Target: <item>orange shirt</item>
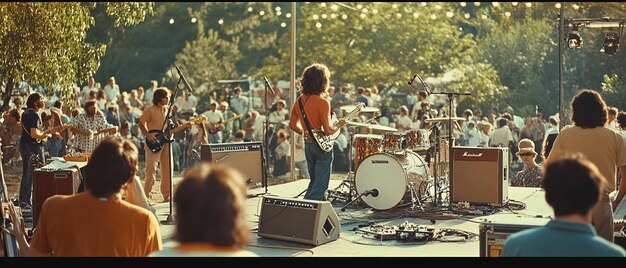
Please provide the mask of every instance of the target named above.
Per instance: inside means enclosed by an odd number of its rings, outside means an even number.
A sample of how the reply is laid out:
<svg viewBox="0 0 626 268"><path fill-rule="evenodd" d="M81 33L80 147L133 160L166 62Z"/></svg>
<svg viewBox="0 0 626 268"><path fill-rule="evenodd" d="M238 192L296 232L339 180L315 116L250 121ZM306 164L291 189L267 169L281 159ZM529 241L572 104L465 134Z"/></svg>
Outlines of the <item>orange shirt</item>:
<svg viewBox="0 0 626 268"><path fill-rule="evenodd" d="M85 192L73 195L57 195L49 198L44 202L34 235L30 246L42 252L52 252L53 256L122 256L135 257L146 256L152 252L163 249L159 225L156 218L150 211L117 198L111 198L104 202L89 193Z"/></svg>
<svg viewBox="0 0 626 268"><path fill-rule="evenodd" d="M330 106L329 101L323 98L318 95L302 95L297 99L302 99L302 103L308 120L310 124L312 129L321 129L322 123L322 116L325 116L330 119ZM300 110L299 103L297 100L292 107L291 113L297 116L303 129L304 129L307 134L306 125L303 119Z"/></svg>

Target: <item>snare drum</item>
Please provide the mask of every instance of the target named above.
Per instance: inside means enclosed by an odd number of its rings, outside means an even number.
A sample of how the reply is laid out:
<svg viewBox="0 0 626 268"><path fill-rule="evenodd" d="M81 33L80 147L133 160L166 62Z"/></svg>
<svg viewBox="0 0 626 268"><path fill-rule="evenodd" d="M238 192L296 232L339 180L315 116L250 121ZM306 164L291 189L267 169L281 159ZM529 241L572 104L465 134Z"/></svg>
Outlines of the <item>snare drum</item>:
<svg viewBox="0 0 626 268"><path fill-rule="evenodd" d="M406 154L394 154L380 153L371 155L365 158L361 163L355 174L355 185L356 189L359 194L375 189L379 193L362 197L363 202L372 208L378 210L387 210L399 205L402 201L411 202L411 187L415 192L416 198L426 195L430 181L430 175L428 167L425 161L417 154L411 151L407 151Z"/></svg>
<svg viewBox="0 0 626 268"><path fill-rule="evenodd" d="M368 134L354 134L354 144L355 152L354 161L355 165L354 170L358 168L360 162L365 158L370 155L375 154L380 152L380 148L382 139L382 135Z"/></svg>
<svg viewBox="0 0 626 268"><path fill-rule="evenodd" d="M406 148L406 144L403 144L404 139L404 135L402 133L398 132L388 132L383 134L383 151L386 152L393 153L398 152L402 152Z"/></svg>
<svg viewBox="0 0 626 268"><path fill-rule="evenodd" d="M421 147L421 145L424 133L419 130L410 130L405 133L405 139L407 144L407 148L410 149Z"/></svg>

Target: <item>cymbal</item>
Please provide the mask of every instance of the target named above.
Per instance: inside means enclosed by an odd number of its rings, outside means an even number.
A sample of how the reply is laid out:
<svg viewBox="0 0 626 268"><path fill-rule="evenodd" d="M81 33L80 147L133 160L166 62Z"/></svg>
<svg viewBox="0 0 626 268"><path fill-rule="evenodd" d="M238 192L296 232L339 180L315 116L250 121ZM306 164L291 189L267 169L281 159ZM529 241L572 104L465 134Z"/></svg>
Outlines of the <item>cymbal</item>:
<svg viewBox="0 0 626 268"><path fill-rule="evenodd" d="M377 130L384 131L396 132L397 130L398 129L382 125L374 124L363 123L350 121L346 121L346 123L350 125L364 127Z"/></svg>
<svg viewBox="0 0 626 268"><path fill-rule="evenodd" d="M450 120L450 117L441 117L439 118L430 118L425 120L425 122L446 122ZM452 117L452 120L459 121L465 121L466 119L462 117Z"/></svg>
<svg viewBox="0 0 626 268"><path fill-rule="evenodd" d="M360 112L379 112L380 110L379 108L375 107L363 107ZM355 109L357 107L354 105L343 105L345 106L341 106L340 109L345 111L348 112L349 112Z"/></svg>

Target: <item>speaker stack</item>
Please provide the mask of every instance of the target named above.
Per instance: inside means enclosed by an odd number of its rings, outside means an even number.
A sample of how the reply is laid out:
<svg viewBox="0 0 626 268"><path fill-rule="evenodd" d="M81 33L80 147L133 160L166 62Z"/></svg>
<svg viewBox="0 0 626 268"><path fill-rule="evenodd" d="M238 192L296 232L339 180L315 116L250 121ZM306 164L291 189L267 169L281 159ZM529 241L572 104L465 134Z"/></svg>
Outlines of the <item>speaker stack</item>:
<svg viewBox="0 0 626 268"><path fill-rule="evenodd" d="M338 217L330 202L326 201L319 201L288 198L270 197L264 196L262 200L263 204L260 212L258 234L261 237L307 244L315 246L339 239L340 225Z"/></svg>
<svg viewBox="0 0 626 268"><path fill-rule="evenodd" d="M466 202L477 204L501 206L505 205L508 201L509 167L509 155L508 148L458 147L453 147L453 155L454 159L451 172L453 176L451 181L452 189L451 202Z"/></svg>

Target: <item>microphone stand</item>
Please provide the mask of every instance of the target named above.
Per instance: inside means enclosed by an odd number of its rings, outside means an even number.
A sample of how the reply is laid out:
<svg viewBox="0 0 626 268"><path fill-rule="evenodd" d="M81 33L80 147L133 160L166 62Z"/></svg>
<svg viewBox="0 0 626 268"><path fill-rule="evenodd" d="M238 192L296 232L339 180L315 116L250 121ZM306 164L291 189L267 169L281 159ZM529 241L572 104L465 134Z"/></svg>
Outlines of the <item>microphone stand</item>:
<svg viewBox="0 0 626 268"><path fill-rule="evenodd" d="M379 195L378 190L374 189L366 191L365 191L342 207L341 210L343 212L345 211L346 207L353 203L357 200L361 199L361 197L370 195L370 193L373 197L377 197Z"/></svg>
<svg viewBox="0 0 626 268"><path fill-rule="evenodd" d="M269 165L268 161L269 151L268 130L269 126L268 122L270 114L270 109L268 109L267 101L268 97L268 92L271 88L267 82L265 82L264 105L266 114L264 124L263 134L264 144L264 148L262 148L265 152L263 157L264 171L263 181L262 183L265 189L265 194L268 194L268 187L267 176Z"/></svg>
<svg viewBox="0 0 626 268"><path fill-rule="evenodd" d="M169 201L169 213L167 216L166 220L161 221L161 224L170 225L175 224L175 220L173 214L173 153L171 143L172 139L170 142L168 150L169 150L169 157L168 155L169 166L168 171L170 180L169 181L170 196ZM172 120L172 116L171 111L175 101L177 95L179 90L179 86L182 80L182 76L181 75L178 81L177 81L174 93L170 99L170 101L164 123L162 129L164 132L174 128L174 124Z"/></svg>

